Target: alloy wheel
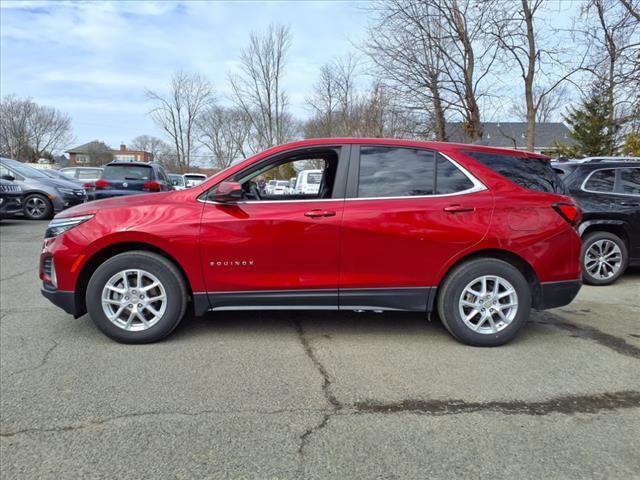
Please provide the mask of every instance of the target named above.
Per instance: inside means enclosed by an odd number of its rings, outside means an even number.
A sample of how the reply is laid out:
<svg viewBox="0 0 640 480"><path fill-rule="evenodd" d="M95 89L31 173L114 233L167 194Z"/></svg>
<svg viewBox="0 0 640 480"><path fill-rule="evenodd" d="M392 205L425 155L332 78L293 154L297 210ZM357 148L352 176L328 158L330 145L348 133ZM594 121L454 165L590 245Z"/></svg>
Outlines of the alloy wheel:
<svg viewBox="0 0 640 480"><path fill-rule="evenodd" d="M613 240L603 239L594 242L585 252L584 263L584 267L591 276L598 280L605 280L614 276L618 271L622 264L622 253L620 248Z"/></svg>
<svg viewBox="0 0 640 480"><path fill-rule="evenodd" d="M121 329L128 331L142 331L151 328L161 319L167 308L167 297L165 288L156 276L142 269L128 269L117 273L110 278L105 285L102 292L102 309L109 321Z"/></svg>
<svg viewBox="0 0 640 480"><path fill-rule="evenodd" d="M482 334L494 334L506 328L514 319L518 310L518 298L515 288L504 278L492 275L484 275L469 282L463 290L459 300L459 311L464 324L473 331Z"/></svg>
<svg viewBox="0 0 640 480"><path fill-rule="evenodd" d="M26 201L25 207L28 213L33 217L38 218L44 215L47 209L47 205L43 199L37 196L33 196Z"/></svg>

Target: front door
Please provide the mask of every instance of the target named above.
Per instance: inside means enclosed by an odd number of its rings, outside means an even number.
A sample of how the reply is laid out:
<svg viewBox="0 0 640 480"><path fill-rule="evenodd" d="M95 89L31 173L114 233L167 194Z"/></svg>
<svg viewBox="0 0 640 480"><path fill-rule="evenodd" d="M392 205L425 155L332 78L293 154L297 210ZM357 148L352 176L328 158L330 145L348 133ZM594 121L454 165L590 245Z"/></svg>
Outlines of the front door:
<svg viewBox="0 0 640 480"><path fill-rule="evenodd" d="M244 198L239 202L223 204L206 200L201 224L200 253L210 304L213 309L266 308L293 308L300 307L336 309L337 305L339 233L344 203L344 184L347 175L339 167L342 148L338 146L299 150L260 162L233 176L232 180L242 183ZM269 181L293 184L290 179L306 174L306 170L321 170L315 189L302 193L286 188L266 190Z"/></svg>
<svg viewBox="0 0 640 480"><path fill-rule="evenodd" d="M341 244L340 309L391 309L427 311L443 266L455 256L480 241L488 231L493 205L492 193L440 153L428 150L389 146L363 145L352 156L352 167L349 174L349 187L344 211Z"/></svg>

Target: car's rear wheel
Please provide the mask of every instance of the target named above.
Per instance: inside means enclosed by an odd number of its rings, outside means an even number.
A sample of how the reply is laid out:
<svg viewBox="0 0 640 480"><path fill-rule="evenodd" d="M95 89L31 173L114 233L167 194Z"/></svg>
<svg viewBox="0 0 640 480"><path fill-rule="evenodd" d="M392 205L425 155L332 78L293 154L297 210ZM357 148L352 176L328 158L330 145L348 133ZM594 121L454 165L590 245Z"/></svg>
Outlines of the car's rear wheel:
<svg viewBox="0 0 640 480"><path fill-rule="evenodd" d="M50 218L53 213L53 206L50 200L46 196L39 194L30 194L25 198L23 210L24 215L29 219L36 220L41 220Z"/></svg>
<svg viewBox="0 0 640 480"><path fill-rule="evenodd" d="M185 313L187 302L187 290L182 276L174 264L158 254L142 251L134 251L120 254L108 259L96 269L89 282L86 295L87 310L95 324L108 336L118 341L126 343L150 343L164 338L178 325Z"/></svg>
<svg viewBox="0 0 640 480"><path fill-rule="evenodd" d="M628 263L628 252L625 242L621 238L614 234L602 231L588 233L583 239L582 256L582 261L583 279L585 283L592 285L600 286L609 285L615 282L624 272Z"/></svg>
<svg viewBox="0 0 640 480"><path fill-rule="evenodd" d="M519 270L505 261L488 258L480 258L461 264L448 274L439 290L438 299L438 313L445 327L456 339L466 344L477 346L498 346L512 340L528 319L531 306L531 291L527 281Z"/></svg>

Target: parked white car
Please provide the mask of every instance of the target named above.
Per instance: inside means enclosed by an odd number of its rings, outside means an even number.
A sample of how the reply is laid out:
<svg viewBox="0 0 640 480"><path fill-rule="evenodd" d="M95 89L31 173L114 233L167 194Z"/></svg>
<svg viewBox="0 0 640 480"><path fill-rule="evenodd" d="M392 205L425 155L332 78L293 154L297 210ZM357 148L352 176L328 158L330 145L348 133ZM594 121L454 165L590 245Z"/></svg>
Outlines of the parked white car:
<svg viewBox="0 0 640 480"><path fill-rule="evenodd" d="M183 190L186 188L185 184L185 180L183 176L179 174L168 174L169 178L174 189L175 190Z"/></svg>
<svg viewBox="0 0 640 480"><path fill-rule="evenodd" d="M319 191L322 178L322 170L304 170L299 173L296 180L295 191L296 194L317 194Z"/></svg>
<svg viewBox="0 0 640 480"><path fill-rule="evenodd" d="M185 187L188 188L198 185L205 181L207 177L206 175L197 173L187 173L183 175L185 183Z"/></svg>
<svg viewBox="0 0 640 480"><path fill-rule="evenodd" d="M287 193L288 185L289 187L289 182L287 181L281 180L277 180L274 186L273 187L272 195L283 195Z"/></svg>
<svg viewBox="0 0 640 480"><path fill-rule="evenodd" d="M277 181L275 180L270 180L266 183L265 190L265 194L269 195L272 194Z"/></svg>

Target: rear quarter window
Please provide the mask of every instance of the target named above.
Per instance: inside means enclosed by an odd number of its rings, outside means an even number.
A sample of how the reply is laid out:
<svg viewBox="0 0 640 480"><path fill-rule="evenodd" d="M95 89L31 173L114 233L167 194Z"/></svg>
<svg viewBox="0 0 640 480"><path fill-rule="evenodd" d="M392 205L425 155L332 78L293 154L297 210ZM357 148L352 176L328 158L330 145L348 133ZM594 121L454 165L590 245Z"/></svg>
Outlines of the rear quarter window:
<svg viewBox="0 0 640 480"><path fill-rule="evenodd" d="M594 171L589 175L584 183L583 189L589 191L596 192L611 193L614 191L615 181L615 169L603 169Z"/></svg>
<svg viewBox="0 0 640 480"><path fill-rule="evenodd" d="M566 188L558 174L553 168L548 160L536 158L522 157L514 155L475 151L464 151L465 154L484 164L493 170L522 187L531 190L550 193L567 193Z"/></svg>

